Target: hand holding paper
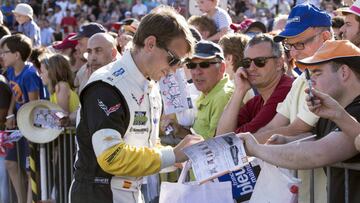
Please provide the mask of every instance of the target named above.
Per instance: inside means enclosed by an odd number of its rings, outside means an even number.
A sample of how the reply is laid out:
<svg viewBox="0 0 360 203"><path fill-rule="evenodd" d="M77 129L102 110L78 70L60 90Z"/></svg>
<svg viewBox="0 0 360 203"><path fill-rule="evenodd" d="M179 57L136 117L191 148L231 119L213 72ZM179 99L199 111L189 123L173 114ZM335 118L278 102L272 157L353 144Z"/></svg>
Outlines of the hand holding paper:
<svg viewBox="0 0 360 203"><path fill-rule="evenodd" d="M187 155L192 162L192 166L196 180L201 183L202 183L238 169L249 163L248 162L247 157L245 151L242 140L237 137L234 132L218 136L212 139L207 140L188 147L184 149L185 154Z"/></svg>
<svg viewBox="0 0 360 203"><path fill-rule="evenodd" d="M183 153L183 149L189 146L193 145L202 141L203 141L203 138L198 136L191 135L187 135L174 149L175 156L176 160L176 163L180 163L185 161L188 159L184 152Z"/></svg>
<svg viewBox="0 0 360 203"><path fill-rule="evenodd" d="M241 133L237 134L237 138L238 137L242 140L243 140L246 151L249 157L250 156L255 156L255 147L259 144L255 137L250 133L248 132L246 133Z"/></svg>

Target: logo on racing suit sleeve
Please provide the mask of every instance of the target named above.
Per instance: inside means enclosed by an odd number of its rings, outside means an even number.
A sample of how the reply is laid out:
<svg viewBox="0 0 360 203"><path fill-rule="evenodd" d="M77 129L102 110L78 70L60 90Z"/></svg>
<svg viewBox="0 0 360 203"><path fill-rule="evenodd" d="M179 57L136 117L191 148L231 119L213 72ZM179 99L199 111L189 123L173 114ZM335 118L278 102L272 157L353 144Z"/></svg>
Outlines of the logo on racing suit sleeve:
<svg viewBox="0 0 360 203"><path fill-rule="evenodd" d="M109 108L99 99L97 100L98 102L98 104L100 108L104 111L107 116L108 116L112 113L116 111L120 108L121 104L119 103Z"/></svg>

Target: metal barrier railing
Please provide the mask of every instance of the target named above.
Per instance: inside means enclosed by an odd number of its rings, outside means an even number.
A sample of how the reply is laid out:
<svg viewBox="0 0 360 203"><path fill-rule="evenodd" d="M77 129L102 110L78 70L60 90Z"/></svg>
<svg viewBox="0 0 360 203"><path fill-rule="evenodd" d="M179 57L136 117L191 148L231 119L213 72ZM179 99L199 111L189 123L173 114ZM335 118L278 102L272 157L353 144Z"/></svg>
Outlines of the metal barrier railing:
<svg viewBox="0 0 360 203"><path fill-rule="evenodd" d="M37 200L50 200L51 202L62 203L68 203L68 195L71 182L73 175L73 164L76 151L75 146L75 128L66 128L54 141L44 144L36 144L32 145L36 148L36 180L37 191L39 191ZM21 197L18 200L9 177L9 191L8 198L10 202L17 202L22 203L27 201ZM26 188L28 182L27 177L20 178L20 185L25 186L18 189ZM19 174L23 174L23 170L18 163L17 169ZM18 160L20 160L19 149L17 153Z"/></svg>
<svg viewBox="0 0 360 203"><path fill-rule="evenodd" d="M349 187L349 170L351 170L360 171L360 163L344 163L340 162L326 167L327 185L326 184L327 192L327 202L329 203L331 199L330 195L331 195L330 191L331 183L331 169L334 168L339 168L344 169L344 199L343 203L349 203L349 194L350 196ZM310 178L309 203L315 203L315 184L314 169L313 169L311 170L310 171ZM297 171L295 175L296 177L297 175Z"/></svg>
<svg viewBox="0 0 360 203"><path fill-rule="evenodd" d="M68 203L68 195L71 182L73 175L73 167L75 152L75 128L67 128L57 139L50 143L45 144L40 147L40 152L43 147L45 152L46 168L45 170L46 174L46 181L41 181L46 185L42 187L41 191L42 195L42 199L54 199L58 202L63 203Z"/></svg>
<svg viewBox="0 0 360 203"><path fill-rule="evenodd" d="M331 174L331 168L339 168L344 169L344 196L344 203L348 203L350 202L349 199L350 194L349 189L349 171L351 170L360 171L360 163L337 163L326 168L327 172L327 187L328 191L330 191L331 183L331 178L330 180ZM327 193L328 197L328 202L330 202L330 192Z"/></svg>

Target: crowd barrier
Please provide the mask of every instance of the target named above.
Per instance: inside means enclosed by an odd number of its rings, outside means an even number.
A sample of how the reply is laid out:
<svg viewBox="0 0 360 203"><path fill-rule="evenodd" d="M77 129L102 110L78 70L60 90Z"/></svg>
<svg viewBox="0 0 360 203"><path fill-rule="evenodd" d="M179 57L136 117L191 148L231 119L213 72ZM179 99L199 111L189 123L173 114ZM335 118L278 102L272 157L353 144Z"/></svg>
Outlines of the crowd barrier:
<svg viewBox="0 0 360 203"><path fill-rule="evenodd" d="M73 169L73 165L76 153L75 142L75 128L66 128L54 141L44 144L33 144L36 152L36 157L34 157L36 165L36 177L32 186L38 191L36 197L33 202L37 202L41 200L44 202L68 203L68 196L74 170ZM9 193L8 198L11 203L16 202L22 203L27 201L23 200L16 201L16 197L14 189L9 179L8 186L9 184ZM20 184L21 185L27 184L27 178L22 178ZM21 168L19 164L17 168L19 174L21 174Z"/></svg>
<svg viewBox="0 0 360 203"><path fill-rule="evenodd" d="M345 173L344 174L344 184L345 198L344 196L345 202L343 203L349 203L349 170L351 170L360 171L360 163L338 163L331 166L326 168L327 174L327 187L329 191L331 186L330 176L331 172L330 173L330 168L339 168L343 169ZM328 198L328 202L331 202L329 201L330 193L327 194Z"/></svg>
<svg viewBox="0 0 360 203"><path fill-rule="evenodd" d="M47 202L68 203L68 199L69 189L73 175L73 165L75 158L76 151L75 140L75 128L67 128L53 141L47 144L35 145L37 153L36 162L37 174L36 185L38 193L38 200L47 200ZM327 181L328 191L331 186L330 173L330 168L340 168L345 170L345 182L344 186L345 196L345 203L349 203L349 170L355 170L360 171L360 163L339 163L326 167ZM314 203L315 196L314 189L314 170L311 170L310 179L310 190L309 192L310 196L309 203ZM10 187L11 184L9 179L9 198L11 203L16 201L16 196L13 188ZM330 195L328 192L328 202L330 202ZM25 184L26 180L22 180L21 184ZM18 167L19 173L21 169ZM18 201L22 203L26 201Z"/></svg>

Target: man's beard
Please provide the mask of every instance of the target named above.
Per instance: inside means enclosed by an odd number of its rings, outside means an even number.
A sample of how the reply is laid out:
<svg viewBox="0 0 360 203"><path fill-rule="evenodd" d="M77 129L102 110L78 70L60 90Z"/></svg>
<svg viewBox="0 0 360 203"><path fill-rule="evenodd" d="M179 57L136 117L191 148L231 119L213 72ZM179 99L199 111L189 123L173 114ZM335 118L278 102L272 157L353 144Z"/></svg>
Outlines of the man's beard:
<svg viewBox="0 0 360 203"><path fill-rule="evenodd" d="M356 45L356 46L360 48L360 34L358 33L355 38L356 39L351 40L352 43Z"/></svg>

